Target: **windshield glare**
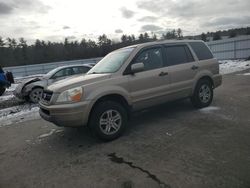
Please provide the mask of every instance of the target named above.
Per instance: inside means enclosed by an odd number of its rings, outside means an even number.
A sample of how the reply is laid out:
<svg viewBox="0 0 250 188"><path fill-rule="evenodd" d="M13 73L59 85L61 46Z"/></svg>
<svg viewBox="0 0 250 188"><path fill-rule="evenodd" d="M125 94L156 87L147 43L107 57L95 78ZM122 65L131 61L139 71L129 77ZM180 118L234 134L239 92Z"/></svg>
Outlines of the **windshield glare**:
<svg viewBox="0 0 250 188"><path fill-rule="evenodd" d="M106 56L91 69L88 73L89 74L96 74L109 73L113 73L119 70L119 69L122 65L127 59L133 50L135 48L126 48L128 49L124 49L117 51L111 53Z"/></svg>

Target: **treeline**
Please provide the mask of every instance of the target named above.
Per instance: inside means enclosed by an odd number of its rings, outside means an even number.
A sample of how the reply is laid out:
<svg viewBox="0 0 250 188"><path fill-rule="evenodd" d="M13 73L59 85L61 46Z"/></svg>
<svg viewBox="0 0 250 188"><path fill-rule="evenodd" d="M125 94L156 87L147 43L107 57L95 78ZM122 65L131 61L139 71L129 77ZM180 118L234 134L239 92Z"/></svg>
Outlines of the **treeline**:
<svg viewBox="0 0 250 188"><path fill-rule="evenodd" d="M224 36L225 36L229 38L233 38L238 36L241 35L250 35L250 27L245 27L247 28L238 28L226 30L220 30L215 32L211 32L203 33L197 37L200 37L198 38L204 41L217 40L223 39L221 38Z"/></svg>
<svg viewBox="0 0 250 188"><path fill-rule="evenodd" d="M135 44L154 41L158 40L156 35L145 32L137 37L134 35L122 35L120 41L114 41L110 39L104 34L98 37L97 41L92 40L83 38L81 41L71 41L65 38L64 42L55 42L45 41L37 39L34 44L28 45L26 40L24 38L16 39L9 38L3 39L5 38L0 37L0 65L4 67L35 64L51 62L82 59L98 57L103 57L108 53L116 49ZM169 31L161 36L162 39L171 39L182 38L182 33L181 29L173 30Z"/></svg>
<svg viewBox="0 0 250 188"><path fill-rule="evenodd" d="M108 53L116 49L131 45L158 40L158 37L155 34L146 32L136 37L135 35L122 35L120 41L115 41L110 39L104 34L98 37L97 41L92 40L83 38L81 41L72 41L65 38L64 42L55 42L45 41L37 39L34 44L28 45L26 40L24 38L16 39L8 38L4 38L0 37L0 65L3 67L25 65L44 63L50 62L72 60L92 58L105 56ZM193 36L189 36L183 37L182 30L180 29L174 29L162 34L159 39L180 39L184 38L189 39L201 39L205 41L211 40L219 40L224 36L235 37L239 35L250 35L250 27L246 28L242 28L232 29L221 31L202 33L201 35Z"/></svg>

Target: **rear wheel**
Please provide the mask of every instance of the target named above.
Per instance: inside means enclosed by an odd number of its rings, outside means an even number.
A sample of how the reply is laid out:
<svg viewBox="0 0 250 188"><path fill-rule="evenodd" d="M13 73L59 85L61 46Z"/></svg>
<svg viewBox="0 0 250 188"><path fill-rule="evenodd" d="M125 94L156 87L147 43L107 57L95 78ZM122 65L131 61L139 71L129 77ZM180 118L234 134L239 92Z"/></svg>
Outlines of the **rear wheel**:
<svg viewBox="0 0 250 188"><path fill-rule="evenodd" d="M199 81L198 82L195 89L193 96L191 97L191 101L194 106L194 107L201 108L209 106L211 104L213 97L213 91L212 84L209 80L205 79L203 79Z"/></svg>
<svg viewBox="0 0 250 188"><path fill-rule="evenodd" d="M0 86L0 96L2 96L6 89L6 88Z"/></svg>
<svg viewBox="0 0 250 188"><path fill-rule="evenodd" d="M41 88L36 88L32 89L32 90L29 95L29 100L34 103L38 103L42 97L43 89Z"/></svg>
<svg viewBox="0 0 250 188"><path fill-rule="evenodd" d="M127 122L127 113L124 107L118 103L113 101L105 101L98 103L94 108L91 115L89 125L91 129L98 138L108 141L113 140L119 137L124 132Z"/></svg>

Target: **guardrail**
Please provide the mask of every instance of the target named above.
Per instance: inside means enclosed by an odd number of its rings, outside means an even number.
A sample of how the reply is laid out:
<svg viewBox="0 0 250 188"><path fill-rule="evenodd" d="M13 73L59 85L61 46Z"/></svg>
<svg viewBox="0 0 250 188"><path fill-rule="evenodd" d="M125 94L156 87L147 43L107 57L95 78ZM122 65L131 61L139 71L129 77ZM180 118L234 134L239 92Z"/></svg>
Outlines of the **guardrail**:
<svg viewBox="0 0 250 188"><path fill-rule="evenodd" d="M77 64L81 64L96 63L102 59L103 58L93 58L91 59L85 59L77 60L65 61L49 63L39 64L29 65L23 66L7 67L3 68L4 71L8 71L12 72L15 78L38 74L44 74L57 67L67 65Z"/></svg>

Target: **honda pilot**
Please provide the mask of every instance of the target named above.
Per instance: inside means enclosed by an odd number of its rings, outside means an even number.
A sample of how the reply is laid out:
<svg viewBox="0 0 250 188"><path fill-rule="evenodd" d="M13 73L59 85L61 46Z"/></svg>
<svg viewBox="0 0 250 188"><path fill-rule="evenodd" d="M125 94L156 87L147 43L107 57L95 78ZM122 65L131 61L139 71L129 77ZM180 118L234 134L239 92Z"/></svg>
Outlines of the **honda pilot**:
<svg viewBox="0 0 250 188"><path fill-rule="evenodd" d="M151 42L127 47L113 51L106 56L91 69L88 74L57 82L49 86L44 90L42 98L40 102L40 114L42 118L59 126L72 127L76 127L88 125L93 132L100 138L106 140L112 140L118 137L124 132L129 116L132 112L146 108L169 101L180 99L190 98L193 105L198 108L206 107L210 105L213 99L213 93L215 88L221 85L222 81L222 77L219 73L219 64L207 46L203 41L195 40L182 40L178 41L169 41Z"/></svg>

